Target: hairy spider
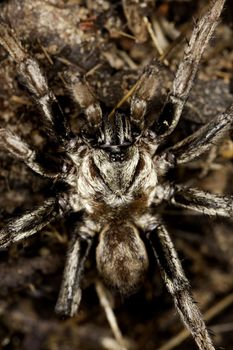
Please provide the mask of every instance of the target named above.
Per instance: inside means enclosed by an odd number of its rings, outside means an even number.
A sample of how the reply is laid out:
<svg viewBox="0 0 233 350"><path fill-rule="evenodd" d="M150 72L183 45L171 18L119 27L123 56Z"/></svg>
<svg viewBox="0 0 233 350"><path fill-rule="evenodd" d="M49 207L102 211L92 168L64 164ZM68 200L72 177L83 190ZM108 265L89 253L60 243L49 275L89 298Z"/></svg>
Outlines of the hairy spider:
<svg viewBox="0 0 233 350"><path fill-rule="evenodd" d="M26 143L8 130L0 129L0 145L18 159L22 160L38 174L66 184L66 190L58 190L55 198L48 199L40 207L13 220L0 231L0 248L6 247L36 233L58 216L71 212L83 212L82 221L77 222L70 241L61 289L56 307L58 313L72 316L77 313L81 297L81 283L85 263L92 245L96 244L96 263L99 274L107 284L116 288L123 294L130 293L141 284L149 264L148 254L144 243L146 239L151 245L165 283L174 300L175 305L182 320L193 336L199 348L213 350L213 345L198 307L192 297L189 283L184 273L173 244L165 227L156 211L157 206L163 201L168 201L176 206L192 209L208 215L230 217L233 213L233 198L204 192L200 190L166 182L163 177L169 169L193 160L211 148L212 144L222 138L232 127L233 108L232 104L224 113L217 116L207 124L181 142L160 152L158 148L173 131L179 120L197 72L201 57L216 26L224 4L224 0L215 0L195 26L189 42L185 48L184 57L179 66L164 106L156 122L149 123L146 118L148 102L158 93L160 86L160 66L155 60L145 69L138 82L131 98L129 116L119 110L109 115L103 115L99 104L85 79L78 74L67 73L66 78L73 96L84 112L87 121L78 135L73 135L54 95L50 90L38 64L22 47L14 33L4 21L0 20L0 44L5 48L16 63L17 69L41 110L43 118L61 145L66 155L62 171L57 173L47 172L37 160L37 153Z"/></svg>

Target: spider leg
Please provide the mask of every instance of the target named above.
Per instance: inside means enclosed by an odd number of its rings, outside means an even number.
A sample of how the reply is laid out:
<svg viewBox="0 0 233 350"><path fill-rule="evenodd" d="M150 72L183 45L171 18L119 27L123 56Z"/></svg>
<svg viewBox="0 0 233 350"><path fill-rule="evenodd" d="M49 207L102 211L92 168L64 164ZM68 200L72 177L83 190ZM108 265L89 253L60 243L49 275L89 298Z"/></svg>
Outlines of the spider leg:
<svg viewBox="0 0 233 350"><path fill-rule="evenodd" d="M89 253L92 243L92 239L85 239L78 235L79 234L74 233L70 242L69 241L69 245L65 267L63 275L62 283L57 302L55 309L56 313L67 316L73 317L78 311L79 306L81 299L81 286L80 286L84 268L84 265Z"/></svg>
<svg viewBox="0 0 233 350"><path fill-rule="evenodd" d="M166 101L163 109L156 126L156 133L162 139L171 133L175 128L179 120L194 81L202 55L217 25L219 16L220 16L225 0L215 0L211 2L210 9L200 19L195 26L190 39L184 50L184 56L177 70L173 84Z"/></svg>
<svg viewBox="0 0 233 350"><path fill-rule="evenodd" d="M133 124L140 130L142 130L144 126L144 117L147 111L148 102L150 102L155 95L161 88L161 73L162 65L158 61L154 59L145 69L138 81L130 102L130 118Z"/></svg>
<svg viewBox="0 0 233 350"><path fill-rule="evenodd" d="M169 292L170 292L174 300L175 305L182 320L191 333L200 350L214 350L214 348L202 316L200 311L192 296L189 283L185 275L175 249L166 228L162 225L158 225L155 229L148 233L148 237L159 265L163 279Z"/></svg>
<svg viewBox="0 0 233 350"><path fill-rule="evenodd" d="M233 196L223 196L202 191L198 189L192 188L186 188L185 186L175 185L172 189L172 194L170 199L171 203L177 206L186 208L200 212L206 215L216 216L233 217Z"/></svg>
<svg viewBox="0 0 233 350"><path fill-rule="evenodd" d="M39 174L43 176L53 178L57 177L60 173L50 173L43 168L37 161L37 153L29 147L29 145L16 135L5 129L0 129L0 147L3 148L16 158L24 161L26 165L38 174Z"/></svg>
<svg viewBox="0 0 233 350"><path fill-rule="evenodd" d="M79 104L83 111L87 119L89 126L95 129L101 126L102 118L102 111L99 103L85 77L76 71L74 72L70 71L65 74L65 78L67 83L67 87L68 87L75 101Z"/></svg>
<svg viewBox="0 0 233 350"><path fill-rule="evenodd" d="M63 113L53 92L49 89L47 81L43 74L37 61L31 57L21 45L12 29L0 18L0 43L10 55L13 60L16 64L17 70L20 75L39 106L40 106L44 120L56 137L57 137L62 141L64 145L69 141L72 136Z"/></svg>
<svg viewBox="0 0 233 350"><path fill-rule="evenodd" d="M207 124L202 127L193 134L174 146L170 148L170 152L174 155L176 160L176 164L181 164L189 162L193 160L203 153L207 151L223 137L233 126L233 103L224 113L219 115Z"/></svg>
<svg viewBox="0 0 233 350"><path fill-rule="evenodd" d="M170 148L160 155L155 157L155 162L157 158L158 163L163 164L161 163L166 162L166 166L164 166L165 172L172 167L189 162L195 159L205 152L211 149L211 147L220 141L228 131L232 129L233 125L233 105L231 105L225 112L217 116L212 120L194 133L180 142ZM171 162L167 161L170 157Z"/></svg>
<svg viewBox="0 0 233 350"><path fill-rule="evenodd" d="M4 248L15 242L22 240L36 233L51 222L59 213L59 208L58 201L55 197L54 199L48 199L38 208L25 214L20 217L13 219L4 227L0 231L0 248Z"/></svg>

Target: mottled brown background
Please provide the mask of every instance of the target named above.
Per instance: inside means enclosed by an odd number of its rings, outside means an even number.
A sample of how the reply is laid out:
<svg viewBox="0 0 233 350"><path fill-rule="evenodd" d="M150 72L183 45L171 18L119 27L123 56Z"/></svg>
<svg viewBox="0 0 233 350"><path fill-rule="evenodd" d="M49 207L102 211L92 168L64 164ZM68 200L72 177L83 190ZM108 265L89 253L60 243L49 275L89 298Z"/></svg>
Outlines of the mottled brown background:
<svg viewBox="0 0 233 350"><path fill-rule="evenodd" d="M145 65L154 57L158 57L158 53L141 17L147 16L152 25L161 27L163 22L170 26L165 34L165 48L170 51L167 57L168 65L160 95L152 104L151 113L160 105L174 75L177 64L182 56L182 47L194 24L207 2L203 0L157 1L141 1L145 6L142 12L135 3L131 14L128 6L123 10L121 1L89 0L43 0L2 0L0 4L0 15L9 21L28 50L36 56L47 75L50 83L72 125L73 130L79 130L80 122L77 117L80 111L69 96L63 82L62 73L71 68L78 70L87 76L96 93L108 110L115 106L136 80ZM92 261L88 263L80 314L73 319L61 320L53 313L60 285L69 234L69 223L59 220L28 240L0 253L0 348L6 350L35 350L118 349L95 292L91 270ZM213 333L216 345L229 350L233 348L233 254L233 229L232 220L203 217L196 213L164 207L162 213L178 250L185 270L193 288L194 294L203 312L214 308L217 314L208 324ZM233 101L233 0L226 3L222 19L203 59L195 86L177 129L169 142L174 142L195 130L227 107ZM190 337L176 347L168 347L168 340L180 333L183 327L176 313L171 299L162 283L158 269L155 265L147 278L143 287L137 294L125 299L111 291L112 304L121 329L133 349L155 350L164 345L164 349L197 349ZM6 127L15 132L34 146L45 152L53 152L53 144L47 142L38 111L19 80L13 64L4 50L0 47L0 127ZM0 152L0 226L4 225L5 220L41 203L52 192L52 183L37 176L22 163L14 160L5 152ZM171 180L182 182L213 192L233 194L233 143L230 135L221 146L215 147L209 154L169 175ZM215 308L221 300L223 304L222 309ZM173 41L176 34L181 39Z"/></svg>

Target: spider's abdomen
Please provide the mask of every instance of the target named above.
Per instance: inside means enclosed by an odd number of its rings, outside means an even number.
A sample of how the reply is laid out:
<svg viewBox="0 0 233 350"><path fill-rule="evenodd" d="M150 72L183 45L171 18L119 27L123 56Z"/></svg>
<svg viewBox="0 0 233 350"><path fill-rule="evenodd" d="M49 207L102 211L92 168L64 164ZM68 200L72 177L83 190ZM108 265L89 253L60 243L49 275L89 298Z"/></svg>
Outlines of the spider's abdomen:
<svg viewBox="0 0 233 350"><path fill-rule="evenodd" d="M96 250L96 260L98 269L105 282L113 287L118 289L121 293L126 294L132 293L141 284L143 280L149 265L147 252L144 244L139 235L139 233L135 226L126 222L114 222L105 227L100 234L99 239L99 243Z"/></svg>

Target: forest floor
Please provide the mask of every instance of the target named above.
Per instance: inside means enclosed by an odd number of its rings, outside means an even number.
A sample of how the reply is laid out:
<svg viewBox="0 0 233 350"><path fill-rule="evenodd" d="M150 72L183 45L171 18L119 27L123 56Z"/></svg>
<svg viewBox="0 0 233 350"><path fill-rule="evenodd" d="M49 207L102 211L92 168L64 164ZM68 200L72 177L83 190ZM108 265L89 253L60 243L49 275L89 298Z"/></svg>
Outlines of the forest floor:
<svg viewBox="0 0 233 350"><path fill-rule="evenodd" d="M152 104L158 111L170 86L178 64L182 57L184 44L192 31L196 19L205 11L206 0L142 0L139 6L137 1L79 0L2 0L0 4L0 15L11 24L25 47L37 58L44 70L66 116L75 132L80 131L80 108L74 103L64 83L63 74L69 69L83 73L107 112L114 108L136 82L144 68L154 57L160 58L164 65L161 91ZM88 261L83 286L83 296L78 315L69 319L61 319L55 314L54 310L60 287L70 233L68 220L59 219L31 238L0 251L0 350L88 350L97 349L120 350L120 345L114 337L96 293L94 280L98 277L91 272L95 261ZM233 350L233 219L207 217L187 210L165 206L159 209L170 232L193 290L194 297L203 312L217 348ZM158 267L154 265L150 270L141 289L135 294L125 298L113 291L106 291L129 350L172 350L197 349L194 341L184 329L160 276ZM228 0L219 24L202 61L192 92L177 129L168 142L172 144L188 135L226 109L233 100L233 0ZM57 146L47 138L38 109L18 77L14 64L4 50L0 46L0 127L5 127L16 133L40 151L54 153ZM43 200L53 193L53 182L36 175L23 163L13 159L4 151L0 151L0 226L4 226L8 219L41 204ZM209 153L199 159L168 174L169 180L216 193L233 195L233 135L228 135L221 144L214 146Z"/></svg>

